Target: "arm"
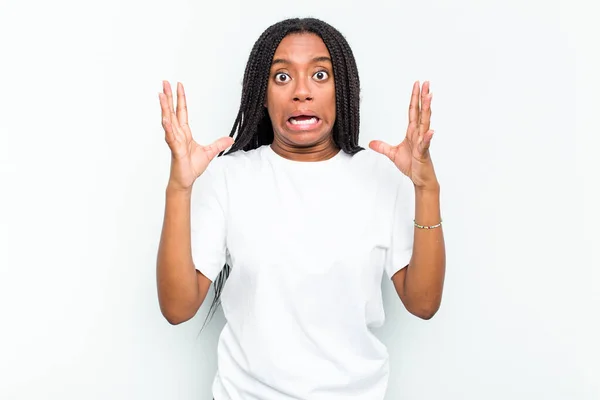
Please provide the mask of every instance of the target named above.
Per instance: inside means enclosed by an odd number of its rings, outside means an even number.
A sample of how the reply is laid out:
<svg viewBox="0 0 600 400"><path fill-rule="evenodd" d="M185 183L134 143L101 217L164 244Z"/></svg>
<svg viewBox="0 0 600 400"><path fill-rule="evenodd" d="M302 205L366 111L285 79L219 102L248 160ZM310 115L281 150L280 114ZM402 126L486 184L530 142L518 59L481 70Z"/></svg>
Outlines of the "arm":
<svg viewBox="0 0 600 400"><path fill-rule="evenodd" d="M430 319L439 309L441 302L445 273L445 247L442 226L432 229L414 228L414 236L413 253L409 265L396 273L392 278L396 290L401 300L409 312L423 319ZM440 202L440 193L439 184L430 189L415 189L415 219L418 224L429 226L436 225L441 221Z"/></svg>
<svg viewBox="0 0 600 400"><path fill-rule="evenodd" d="M157 285L160 309L165 318L172 324L178 324L187 321L195 315L203 302L212 282L195 268L192 254L191 211L192 188L198 177L205 176L204 172L213 159L232 144L233 139L228 137L221 138L207 146L200 145L193 140L187 117L187 106L183 84L177 83L177 109L174 109L172 91L169 82L163 80L163 93L158 93L162 112L162 123L165 133L165 139L171 151L171 171L166 193L166 204L163 225L157 259ZM210 225L210 221L198 218L205 228ZM204 251L202 260L208 258ZM205 186L200 193L207 193Z"/></svg>
<svg viewBox="0 0 600 400"><path fill-rule="evenodd" d="M424 82L422 91L417 80L413 85L409 110L409 124L405 138L398 146L392 146L379 140L371 141L370 147L388 157L402 173L410 178L415 187L415 222L424 226L436 225L441 222L440 216L439 185L431 159L429 149L434 133L430 128L431 106L432 96L429 81ZM392 279L397 292L408 311L424 319L430 319L440 307L445 273L445 248L441 226L433 229L422 229L415 226L413 234L414 239L411 259L407 267L395 273ZM401 224L400 220L394 223Z"/></svg>
<svg viewBox="0 0 600 400"><path fill-rule="evenodd" d="M157 283L160 308L163 315L171 324L179 324L192 318L197 312L204 300L210 287L211 281L195 269L192 257L190 227L191 190L181 190L168 187L166 193L166 203L164 220L159 247L157 261Z"/></svg>

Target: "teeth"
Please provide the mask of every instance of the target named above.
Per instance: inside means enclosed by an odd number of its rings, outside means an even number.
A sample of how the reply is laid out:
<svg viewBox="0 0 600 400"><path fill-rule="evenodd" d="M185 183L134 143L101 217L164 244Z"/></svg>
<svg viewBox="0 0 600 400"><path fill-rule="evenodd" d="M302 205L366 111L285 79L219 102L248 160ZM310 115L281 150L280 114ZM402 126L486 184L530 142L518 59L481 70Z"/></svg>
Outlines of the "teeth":
<svg viewBox="0 0 600 400"><path fill-rule="evenodd" d="M292 124L297 125L302 125L313 124L317 122L317 118L316 117L312 117L312 118L305 120L296 120L295 118L291 118L290 121Z"/></svg>

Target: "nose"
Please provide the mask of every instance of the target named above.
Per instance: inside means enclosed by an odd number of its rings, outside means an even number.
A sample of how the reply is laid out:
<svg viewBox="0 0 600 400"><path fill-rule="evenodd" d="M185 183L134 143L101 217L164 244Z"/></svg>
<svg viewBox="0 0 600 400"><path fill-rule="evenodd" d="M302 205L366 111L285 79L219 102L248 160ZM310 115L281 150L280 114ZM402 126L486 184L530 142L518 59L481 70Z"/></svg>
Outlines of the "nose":
<svg viewBox="0 0 600 400"><path fill-rule="evenodd" d="M294 93L294 99L293 97L294 102L298 102L309 101L313 99L312 95L307 79L297 79L295 88Z"/></svg>

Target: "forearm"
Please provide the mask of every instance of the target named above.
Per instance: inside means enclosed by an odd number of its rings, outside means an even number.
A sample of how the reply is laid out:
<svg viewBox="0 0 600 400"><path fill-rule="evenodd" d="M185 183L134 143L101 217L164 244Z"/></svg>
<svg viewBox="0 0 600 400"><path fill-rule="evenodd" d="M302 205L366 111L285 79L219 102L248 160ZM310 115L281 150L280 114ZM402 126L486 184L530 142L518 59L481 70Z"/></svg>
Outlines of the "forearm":
<svg viewBox="0 0 600 400"><path fill-rule="evenodd" d="M157 262L157 280L159 301L162 313L170 321L180 322L193 316L198 307L199 293L198 281L191 254L190 215L191 191L175 190L168 188L166 192L166 201L164 219L158 253Z"/></svg>
<svg viewBox="0 0 600 400"><path fill-rule="evenodd" d="M412 257L404 281L404 291L411 307L415 313L431 317L440 308L445 274L445 247L442 226L432 229L414 228L414 240ZM440 200L440 192L439 185L435 185L432 189L415 189L415 220L418 225L429 226L437 225L441 221Z"/></svg>

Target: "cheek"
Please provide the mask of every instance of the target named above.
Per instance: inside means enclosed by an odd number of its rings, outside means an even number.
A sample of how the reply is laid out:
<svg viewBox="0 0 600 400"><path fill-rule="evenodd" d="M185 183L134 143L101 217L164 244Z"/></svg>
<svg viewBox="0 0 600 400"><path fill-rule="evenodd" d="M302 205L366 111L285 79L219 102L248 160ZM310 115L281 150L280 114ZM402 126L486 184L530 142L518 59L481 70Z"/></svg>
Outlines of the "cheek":
<svg viewBox="0 0 600 400"><path fill-rule="evenodd" d="M332 89L329 97L328 108L330 110L330 114L333 122L334 119L335 121L336 113L336 100L335 91L336 90Z"/></svg>
<svg viewBox="0 0 600 400"><path fill-rule="evenodd" d="M267 109L267 113L271 121L271 123L274 127L279 125L279 119L276 112L270 104Z"/></svg>
<svg viewBox="0 0 600 400"><path fill-rule="evenodd" d="M267 99L265 103L268 110L268 113L274 123L277 123L279 118L283 115L282 106L280 105L284 103L281 95L278 91L269 89L268 87L267 92Z"/></svg>

